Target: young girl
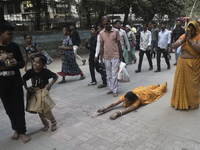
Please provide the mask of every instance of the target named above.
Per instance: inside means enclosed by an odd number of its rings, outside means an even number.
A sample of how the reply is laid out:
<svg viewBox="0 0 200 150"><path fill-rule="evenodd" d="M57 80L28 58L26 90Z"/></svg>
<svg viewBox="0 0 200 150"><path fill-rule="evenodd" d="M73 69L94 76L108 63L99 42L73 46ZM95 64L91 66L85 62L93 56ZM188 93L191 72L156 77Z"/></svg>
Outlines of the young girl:
<svg viewBox="0 0 200 150"><path fill-rule="evenodd" d="M57 81L58 77L56 74L45 68L47 62L47 58L44 55L40 54L36 54L33 59L34 59L33 64L33 68L28 70L25 74L22 79L23 79L24 86L27 91L29 91L29 94L35 94L38 99L41 96L37 95L36 91L41 90L47 90L49 91L54 83ZM42 105L43 107L37 111L42 122L44 126L44 127L42 130L46 132L47 131L49 127L49 123L48 120L50 120L51 124L51 131L55 131L56 129L56 120L51 110L53 106L49 107L46 111L45 109L47 105L46 103L43 103ZM27 82L30 78L32 82L32 86L30 87L27 86ZM42 91L42 96L43 94L47 97L49 95L46 91ZM51 82L49 84L49 79L50 79L53 78ZM47 103L50 104L49 102ZM46 95L47 93L48 95Z"/></svg>
<svg viewBox="0 0 200 150"><path fill-rule="evenodd" d="M63 33L65 37L64 38L62 44L62 46L59 46L58 49L61 50L62 67L62 71L57 73L59 75L63 77L63 79L58 83L66 83L65 76L70 76L81 75L80 80L83 80L85 77L83 73L79 67L76 61L74 52L73 49L72 45L73 46L71 38L69 36L69 29L66 27L63 28Z"/></svg>
<svg viewBox="0 0 200 150"><path fill-rule="evenodd" d="M30 35L24 35L24 40L25 40L27 44L28 45L24 46L25 54L25 73L27 70L27 64L29 58L33 67L33 61L34 55L39 54L40 52L40 50L37 44L35 43L32 44L32 36Z"/></svg>

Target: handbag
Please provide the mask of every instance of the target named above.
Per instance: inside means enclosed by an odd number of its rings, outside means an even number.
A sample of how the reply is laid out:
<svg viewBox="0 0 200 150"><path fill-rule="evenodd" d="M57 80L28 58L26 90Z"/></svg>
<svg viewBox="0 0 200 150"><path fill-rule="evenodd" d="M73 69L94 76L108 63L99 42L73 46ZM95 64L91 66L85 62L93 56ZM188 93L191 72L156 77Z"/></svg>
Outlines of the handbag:
<svg viewBox="0 0 200 150"><path fill-rule="evenodd" d="M130 82L130 77L125 67L126 64L123 62L121 62L119 67L118 76L118 82Z"/></svg>
<svg viewBox="0 0 200 150"><path fill-rule="evenodd" d="M135 40L134 39L131 43L131 47L136 47L137 44Z"/></svg>
<svg viewBox="0 0 200 150"><path fill-rule="evenodd" d="M53 61L53 60L44 49L43 51L42 49L41 54L44 54L42 55L46 56L47 60L47 65L51 64Z"/></svg>

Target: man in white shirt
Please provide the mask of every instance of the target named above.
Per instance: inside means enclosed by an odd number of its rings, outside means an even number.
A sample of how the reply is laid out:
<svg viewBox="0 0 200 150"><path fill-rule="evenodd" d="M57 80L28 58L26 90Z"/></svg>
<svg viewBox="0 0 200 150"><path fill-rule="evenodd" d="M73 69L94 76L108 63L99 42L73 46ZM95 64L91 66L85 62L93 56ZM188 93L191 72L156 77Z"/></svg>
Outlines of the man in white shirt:
<svg viewBox="0 0 200 150"><path fill-rule="evenodd" d="M143 26L143 30L140 34L140 45L139 60L138 69L134 71L137 73L141 72L141 68L144 54L145 52L149 63L150 68L148 69L150 70L154 69L153 68L151 56L150 52L151 40L151 33L148 29L147 31L148 24L146 23L144 23Z"/></svg>
<svg viewBox="0 0 200 150"><path fill-rule="evenodd" d="M171 36L170 31L169 31L165 28L166 26L166 22L162 22L161 25L161 29L162 29L159 33L158 38L158 42L157 57L157 70L153 71L155 72L159 72L161 71L160 62L161 53L163 53L163 55L165 59L167 66L168 66L167 69L170 69L170 65L169 60L167 54L168 56L168 47L170 46L171 40Z"/></svg>
<svg viewBox="0 0 200 150"><path fill-rule="evenodd" d="M99 34L104 28L103 23L99 23L97 27L97 42L95 56L94 61L98 64L99 72L100 72L103 83L98 86L98 88L108 87L107 86L107 76L105 67L101 66L101 64L99 59L100 49L100 45ZM99 64L98 62L99 60Z"/></svg>
<svg viewBox="0 0 200 150"><path fill-rule="evenodd" d="M129 52L130 50L130 46L127 35L125 31L121 29L121 21L120 20L116 20L115 22L115 26L119 31L120 37L120 41L122 49L122 53L123 55L123 51L125 47L126 45L128 49ZM125 62L124 57L123 58L123 62Z"/></svg>

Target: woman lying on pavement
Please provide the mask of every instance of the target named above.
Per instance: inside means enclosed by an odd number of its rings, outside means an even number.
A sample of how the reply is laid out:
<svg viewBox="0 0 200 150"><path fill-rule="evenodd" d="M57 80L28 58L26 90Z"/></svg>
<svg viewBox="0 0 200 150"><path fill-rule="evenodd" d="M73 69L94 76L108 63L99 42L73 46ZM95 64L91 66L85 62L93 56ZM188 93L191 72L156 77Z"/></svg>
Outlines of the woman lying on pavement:
<svg viewBox="0 0 200 150"><path fill-rule="evenodd" d="M161 97L167 92L167 83L163 83L160 87L160 85L153 85L146 87L141 86L133 90L128 92L122 96L117 100L107 106L102 108L97 111L99 113L104 113L109 109L116 106L121 103L123 102L123 106L127 108L123 110L115 112L115 113L110 116L110 119L113 120L120 116L132 111L139 107L140 105L144 105L149 104L156 101Z"/></svg>

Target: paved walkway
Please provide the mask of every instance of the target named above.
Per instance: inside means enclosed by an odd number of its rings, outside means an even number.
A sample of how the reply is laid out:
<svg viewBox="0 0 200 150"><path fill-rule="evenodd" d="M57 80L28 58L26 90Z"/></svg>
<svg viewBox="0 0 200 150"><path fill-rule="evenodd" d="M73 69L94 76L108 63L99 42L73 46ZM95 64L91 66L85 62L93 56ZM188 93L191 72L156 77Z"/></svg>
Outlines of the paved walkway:
<svg viewBox="0 0 200 150"><path fill-rule="evenodd" d="M174 74L175 70L175 66L171 65L171 69L168 70L163 58L161 63L162 72L158 73L154 73L153 71L148 71L149 66L145 55L144 57L142 71L143 72L137 74L133 71L137 69L137 64L129 65L127 69L131 77L131 83L119 83L119 96L139 86L148 86L154 84L168 83L168 91L165 96L153 103L139 108L135 111L120 117L113 121L109 120L109 116L115 112L115 111L124 109L122 105L119 106L102 115L96 113L97 109L107 105L117 99L110 95L105 94L110 88L97 89L98 85L92 86L87 85L90 81L90 79L88 60L85 66L81 66L81 61L77 60L81 68L86 76L85 80L79 81L79 76L73 77L67 77L67 83L59 85L55 83L52 88L50 93L56 104L53 111L58 123L58 129L54 132L42 132L41 130L43 126L38 115L26 113L27 133L32 139L29 143L23 144L22 140L20 139L16 141L11 140L11 135L14 133L10 126L10 122L5 112L1 102L0 103L0 149L3 150L85 150L200 150L200 111L199 109L192 111L177 111L170 105ZM49 67L52 71L56 72L60 71L61 63L60 59L56 59ZM99 74L95 74L99 85L101 81ZM153 59L154 71L156 68L156 59ZM174 64L174 54L172 54L171 64ZM88 55L84 54L82 58L88 58ZM136 55L138 59L138 51ZM24 74L23 69L21 74Z"/></svg>

